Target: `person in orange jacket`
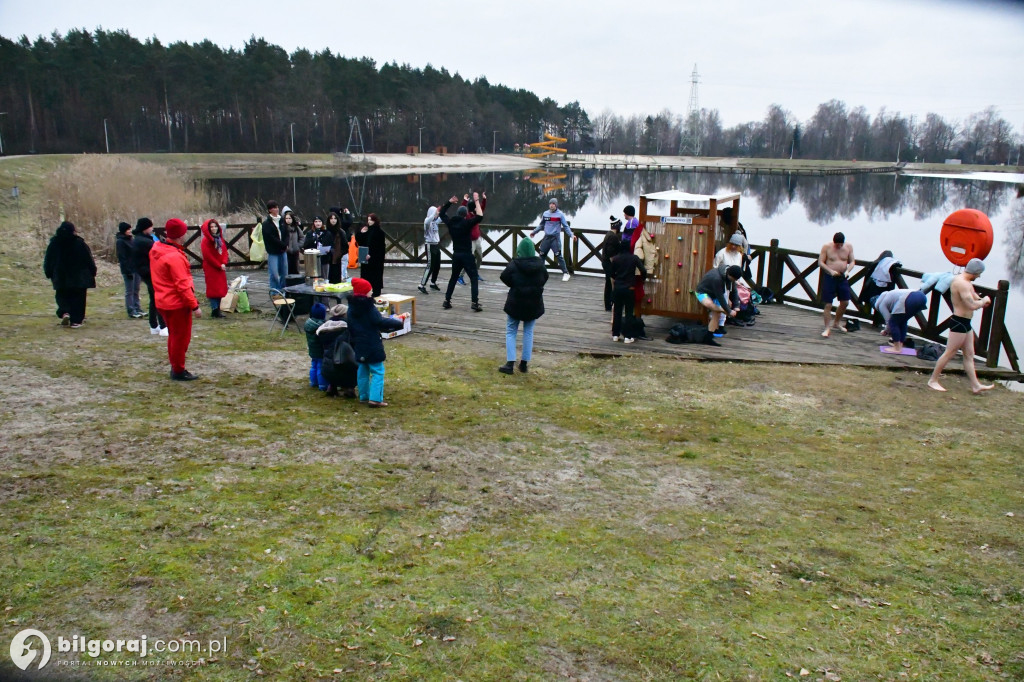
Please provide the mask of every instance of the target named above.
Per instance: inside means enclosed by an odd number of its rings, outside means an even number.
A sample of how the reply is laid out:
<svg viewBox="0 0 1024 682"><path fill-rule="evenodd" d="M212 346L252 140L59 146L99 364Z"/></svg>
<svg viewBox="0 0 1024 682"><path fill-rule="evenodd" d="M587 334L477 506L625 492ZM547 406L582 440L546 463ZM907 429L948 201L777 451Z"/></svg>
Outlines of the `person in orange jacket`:
<svg viewBox="0 0 1024 682"><path fill-rule="evenodd" d="M157 309L165 321L168 329L168 354L171 367L170 378L177 381L190 381L199 378L185 369L185 359L191 336L193 317L198 318L202 316L201 309L194 292L194 286L189 263L183 248L184 237L187 231L187 224L178 218L171 218L165 225L165 239L154 245L150 252L150 271L154 289Z"/></svg>

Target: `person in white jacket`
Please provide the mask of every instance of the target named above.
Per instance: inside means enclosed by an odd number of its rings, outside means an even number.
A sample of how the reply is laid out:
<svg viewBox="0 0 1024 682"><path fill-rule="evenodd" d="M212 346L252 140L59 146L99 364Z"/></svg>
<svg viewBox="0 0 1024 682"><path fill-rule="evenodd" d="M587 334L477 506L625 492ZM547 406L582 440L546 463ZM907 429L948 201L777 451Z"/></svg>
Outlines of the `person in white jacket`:
<svg viewBox="0 0 1024 682"><path fill-rule="evenodd" d="M424 243L427 250L427 264L423 272L418 290L424 294L428 294L427 285L429 280L431 289L440 290L436 282L439 274L441 254L440 248L439 227L440 221L439 210L437 206L430 206L424 221Z"/></svg>

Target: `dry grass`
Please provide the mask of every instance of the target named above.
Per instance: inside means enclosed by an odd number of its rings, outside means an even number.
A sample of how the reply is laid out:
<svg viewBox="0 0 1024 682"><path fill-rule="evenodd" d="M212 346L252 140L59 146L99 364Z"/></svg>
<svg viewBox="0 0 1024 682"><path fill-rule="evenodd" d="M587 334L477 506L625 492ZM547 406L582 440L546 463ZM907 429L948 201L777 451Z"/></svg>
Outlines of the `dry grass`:
<svg viewBox="0 0 1024 682"><path fill-rule="evenodd" d="M205 185L200 181L194 181L169 168L123 156L83 155L59 167L43 183L38 225L47 239L63 216L74 223L96 255L114 259L114 237L118 223L123 221L134 225L138 217L147 216L159 226L172 217L181 218L192 225L220 212L219 207L211 205Z"/></svg>

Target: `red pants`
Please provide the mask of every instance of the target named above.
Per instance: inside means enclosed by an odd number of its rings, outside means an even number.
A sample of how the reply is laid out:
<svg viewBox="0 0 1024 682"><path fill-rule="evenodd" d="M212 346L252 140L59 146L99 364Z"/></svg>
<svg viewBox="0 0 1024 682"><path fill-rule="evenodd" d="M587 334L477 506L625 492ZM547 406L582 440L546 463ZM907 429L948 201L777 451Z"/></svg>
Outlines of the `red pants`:
<svg viewBox="0 0 1024 682"><path fill-rule="evenodd" d="M187 350L190 344L192 327L192 311L187 308L181 308L172 310L158 309L158 311L165 321L168 331L168 354L172 372L180 373L185 371L185 361Z"/></svg>

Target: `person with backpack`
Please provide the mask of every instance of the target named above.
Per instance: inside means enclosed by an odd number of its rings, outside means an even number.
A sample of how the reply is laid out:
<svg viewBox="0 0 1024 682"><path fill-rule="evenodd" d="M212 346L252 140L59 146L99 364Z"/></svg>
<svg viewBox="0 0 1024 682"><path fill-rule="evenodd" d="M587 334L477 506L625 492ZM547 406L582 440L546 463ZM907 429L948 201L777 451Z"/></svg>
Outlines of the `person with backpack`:
<svg viewBox="0 0 1024 682"><path fill-rule="evenodd" d="M355 391L358 381L358 368L348 329L347 316L348 308L347 304L337 304L327 311L328 319L316 329L316 334L323 348L323 360L321 366L321 373L328 386L326 395L332 397L338 396L340 388L342 396L349 398L357 397Z"/></svg>
<svg viewBox="0 0 1024 682"><path fill-rule="evenodd" d="M383 397L386 355L380 332L399 331L404 325L403 320L392 318L384 318L377 309L374 299L370 297L372 286L368 280L355 277L352 281L352 294L347 315L348 328L358 367L357 374L357 384L360 402L366 402L371 407L380 408L388 406Z"/></svg>
<svg viewBox="0 0 1024 682"><path fill-rule="evenodd" d="M57 229L50 241L46 250L43 264L44 274L51 282L55 291L56 313L64 327L79 328L84 323L88 289L96 287L96 278L97 268L89 247L78 233L74 224L65 220Z"/></svg>
<svg viewBox="0 0 1024 682"><path fill-rule="evenodd" d="M610 216L610 228L603 241L601 247L601 257L602 267L605 276L604 297L604 305L606 311L612 311L612 276L610 260L613 254L612 249L618 252L618 246L621 242L621 238L620 229L623 223L614 216Z"/></svg>
<svg viewBox="0 0 1024 682"><path fill-rule="evenodd" d="M317 334L319 327L325 323L327 310L323 303L317 302L312 305L308 318L303 326L307 342L307 351L310 358L309 383L310 388L318 388L322 391L328 390L328 383L322 374L322 365L324 354L322 343Z"/></svg>
<svg viewBox="0 0 1024 682"><path fill-rule="evenodd" d="M506 331L506 363L499 367L499 372L513 375L519 324L522 323L523 331L522 353L520 357L519 368L522 373L528 372L528 364L532 357L533 337L535 322L544 314L543 291L548 275L543 259L537 256L533 241L527 238L518 244L515 258L509 262L499 278L509 289L504 309L507 316Z"/></svg>
<svg viewBox="0 0 1024 682"><path fill-rule="evenodd" d="M139 297L141 280L134 269L132 254L132 238L130 234L132 228L129 223L121 222L118 226L118 231L115 242L117 259L124 283L125 289L125 302L126 312L129 318L136 319L143 317Z"/></svg>

